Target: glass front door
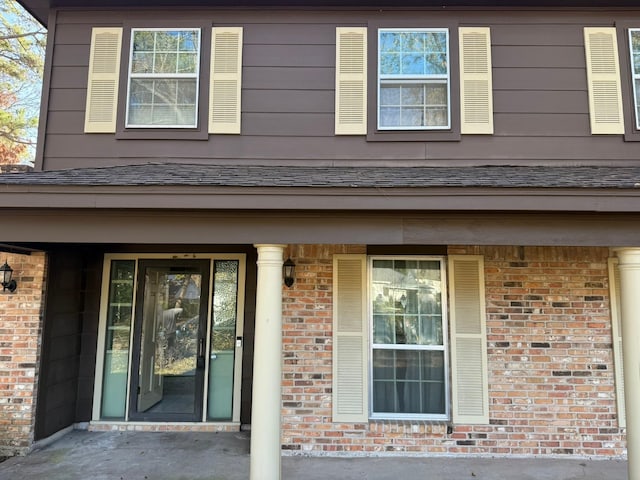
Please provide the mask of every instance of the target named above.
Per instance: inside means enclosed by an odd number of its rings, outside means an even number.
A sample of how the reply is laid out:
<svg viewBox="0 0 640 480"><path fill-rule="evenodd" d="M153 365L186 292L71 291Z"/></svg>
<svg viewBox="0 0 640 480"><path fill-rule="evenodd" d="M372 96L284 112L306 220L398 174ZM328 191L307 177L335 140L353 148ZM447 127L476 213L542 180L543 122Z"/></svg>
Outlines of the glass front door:
<svg viewBox="0 0 640 480"><path fill-rule="evenodd" d="M133 420L160 421L202 421L208 307L209 277L210 262L206 260L139 260L132 366L129 401L129 418Z"/></svg>
<svg viewBox="0 0 640 480"><path fill-rule="evenodd" d="M241 254L208 254L178 258L174 255L155 257L131 254L106 254L98 345L102 361L97 363L93 420L176 422L240 422L245 274L245 256Z"/></svg>

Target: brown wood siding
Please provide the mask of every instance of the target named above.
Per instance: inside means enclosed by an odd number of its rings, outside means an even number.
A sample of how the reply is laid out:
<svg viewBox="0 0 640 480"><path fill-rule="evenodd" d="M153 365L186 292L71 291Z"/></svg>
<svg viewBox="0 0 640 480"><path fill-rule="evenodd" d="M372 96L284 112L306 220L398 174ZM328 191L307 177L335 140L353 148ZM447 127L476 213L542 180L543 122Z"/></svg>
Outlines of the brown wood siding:
<svg viewBox="0 0 640 480"><path fill-rule="evenodd" d="M64 10L57 11L51 78L48 86L49 98L43 169L52 169L168 161L249 164L399 165L542 164L569 161L573 164L619 164L639 161L636 142L625 142L623 136L594 136L590 135L583 35L583 26L609 26L622 21L640 26L640 9L601 11L578 10L553 12L538 10L381 11L328 10L324 11L282 10L277 11L196 9L177 12L169 10L131 12ZM438 26L451 21L461 26L478 25L491 27L495 134L463 137L453 141L370 141L364 136L335 137L334 128L335 27L382 22L400 26ZM83 127L90 34L92 26L116 26L148 22L160 23L168 19L195 24L227 25L244 27L242 118L242 135L210 135L207 140L174 139L159 141L125 138L110 134L83 134ZM620 62L628 61L627 50L621 49ZM632 108L632 98L624 98L626 109ZM123 69L128 61L128 52L123 52ZM203 55L209 55L209 46L203 45Z"/></svg>
<svg viewBox="0 0 640 480"><path fill-rule="evenodd" d="M95 254L88 254L79 249L51 251L48 272L46 310L40 378L39 382L36 417L35 438L42 439L74 423L90 420L95 364L101 269L101 264Z"/></svg>

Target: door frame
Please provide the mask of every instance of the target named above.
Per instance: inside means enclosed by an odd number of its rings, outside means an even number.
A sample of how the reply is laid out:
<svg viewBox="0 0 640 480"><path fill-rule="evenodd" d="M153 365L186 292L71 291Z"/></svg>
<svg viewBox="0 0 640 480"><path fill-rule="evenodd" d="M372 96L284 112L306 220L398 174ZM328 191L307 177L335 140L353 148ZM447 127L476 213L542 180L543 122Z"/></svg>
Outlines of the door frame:
<svg viewBox="0 0 640 480"><path fill-rule="evenodd" d="M205 361L205 370L202 417L197 423L222 424L240 425L242 373L242 367L244 344L245 301L246 293L246 253L181 253L128 253L124 254L108 253L104 255L102 277L100 308L94 382L94 390L91 423L106 423L110 424L126 422L136 422L129 417L129 403L132 368L133 344L133 336L135 328L135 324L131 326L128 357L127 386L124 418L116 419L102 419L101 414L103 381L105 366L105 354L110 275L112 261L123 260L135 260L135 267L134 278L138 276L138 261L147 259L170 260L205 259L210 261L209 276L208 308L206 325L205 358L209 358L211 347L211 334L213 311L212 305L214 282L214 262L218 260L238 260L238 286L236 335L239 339L235 348L232 417L231 421L215 421L207 420L206 408L208 400L209 362ZM132 308L134 312L137 304L137 288L134 288ZM172 423L163 421L163 424ZM154 422L143 422L149 424Z"/></svg>

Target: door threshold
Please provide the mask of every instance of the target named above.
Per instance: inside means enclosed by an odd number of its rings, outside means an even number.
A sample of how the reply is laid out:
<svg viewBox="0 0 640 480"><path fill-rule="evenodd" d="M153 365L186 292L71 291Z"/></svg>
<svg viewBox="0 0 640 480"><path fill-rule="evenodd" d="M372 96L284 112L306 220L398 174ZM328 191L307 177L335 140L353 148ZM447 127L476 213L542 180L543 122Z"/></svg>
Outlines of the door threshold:
<svg viewBox="0 0 640 480"><path fill-rule="evenodd" d="M241 426L240 422L141 422L109 421L91 421L88 426L88 431L130 431L153 432L239 432Z"/></svg>

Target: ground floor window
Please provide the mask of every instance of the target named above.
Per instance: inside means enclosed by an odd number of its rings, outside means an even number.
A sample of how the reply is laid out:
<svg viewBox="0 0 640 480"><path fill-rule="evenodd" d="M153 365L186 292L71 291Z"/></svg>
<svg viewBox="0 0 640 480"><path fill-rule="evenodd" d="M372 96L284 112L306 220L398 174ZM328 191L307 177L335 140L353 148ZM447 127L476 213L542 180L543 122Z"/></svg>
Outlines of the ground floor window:
<svg viewBox="0 0 640 480"><path fill-rule="evenodd" d="M94 406L93 420L176 421L239 421L245 262L244 255L192 255L182 259L175 256L128 256L108 255L104 262L103 293L99 338L99 347Z"/></svg>
<svg viewBox="0 0 640 480"><path fill-rule="evenodd" d="M448 388L447 333L446 309L442 302L446 297L443 258L398 258L380 257L370 259L371 339L371 409L373 418L418 418L447 419L449 414Z"/></svg>

